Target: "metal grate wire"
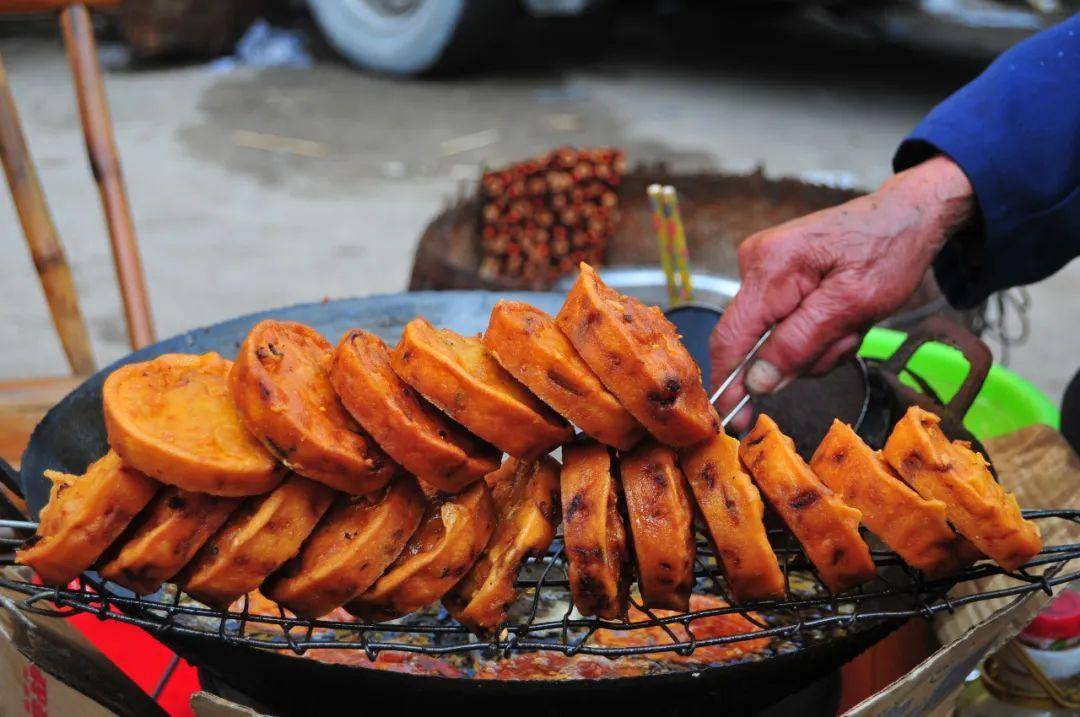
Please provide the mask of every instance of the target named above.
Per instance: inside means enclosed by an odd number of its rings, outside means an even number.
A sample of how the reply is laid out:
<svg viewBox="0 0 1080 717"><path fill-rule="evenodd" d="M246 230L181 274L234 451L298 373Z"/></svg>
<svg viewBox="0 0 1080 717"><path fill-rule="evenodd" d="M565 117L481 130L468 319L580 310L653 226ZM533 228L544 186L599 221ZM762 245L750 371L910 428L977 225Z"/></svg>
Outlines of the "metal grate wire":
<svg viewBox="0 0 1080 717"><path fill-rule="evenodd" d="M951 612L971 603L1041 591L1050 593L1053 587L1080 578L1080 571L1065 571L1069 561L1080 557L1080 543L1047 546L1022 568L1010 572L984 560L946 579L930 579L905 565L891 550L872 550L879 577L860 588L840 595L832 594L815 575L800 547L787 531L770 531L784 570L786 590L784 599L725 605L683 613L654 612L635 604L643 618L611 621L577 615L569 598L562 549L558 542L548 554L529 562L517 583L526 595L518 600L518 617L512 619L491 639L479 639L443 614L424 613L400 620L381 623L328 619L311 620L292 617L279 608L275 614L255 612L247 596L229 610L207 608L170 587L153 596L139 597L121 587L87 574L65 588L46 587L23 579L12 568L0 572L0 586L25 596L14 604L31 613L60 617L83 613L135 625L157 636L177 635L269 650L290 650L297 654L325 648L363 650L372 661L384 650L435 656L485 651L506 655L521 651L544 651L612 657L675 654L684 656L705 647L762 638L800 639L808 634L866 630L886 622ZM728 598L726 585L705 539L698 539L696 591ZM695 623L711 616L741 614L752 628L740 633L706 637L695 636ZM602 631L626 633L650 628L660 629L669 641L621 645L600 644L594 637ZM1063 520L1080 525L1080 510L1024 510L1025 518L1038 521ZM997 575L1006 576L1006 586L948 597L956 586ZM0 543L14 548L21 538L0 538ZM3 527L29 529L32 523L15 526L4 520ZM7 554L0 563L11 566L13 555Z"/></svg>

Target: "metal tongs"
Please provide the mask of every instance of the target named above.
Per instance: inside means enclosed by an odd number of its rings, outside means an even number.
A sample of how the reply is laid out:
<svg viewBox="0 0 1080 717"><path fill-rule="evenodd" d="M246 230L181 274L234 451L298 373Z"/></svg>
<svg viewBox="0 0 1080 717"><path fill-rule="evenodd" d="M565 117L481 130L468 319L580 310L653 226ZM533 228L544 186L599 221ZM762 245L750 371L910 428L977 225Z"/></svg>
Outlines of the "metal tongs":
<svg viewBox="0 0 1080 717"><path fill-rule="evenodd" d="M714 405L719 398L742 372L772 334L772 327L762 335L733 371L729 374L716 390L710 399L710 403ZM721 420L721 426L725 429L730 422L751 400L751 396L748 391L743 397Z"/></svg>

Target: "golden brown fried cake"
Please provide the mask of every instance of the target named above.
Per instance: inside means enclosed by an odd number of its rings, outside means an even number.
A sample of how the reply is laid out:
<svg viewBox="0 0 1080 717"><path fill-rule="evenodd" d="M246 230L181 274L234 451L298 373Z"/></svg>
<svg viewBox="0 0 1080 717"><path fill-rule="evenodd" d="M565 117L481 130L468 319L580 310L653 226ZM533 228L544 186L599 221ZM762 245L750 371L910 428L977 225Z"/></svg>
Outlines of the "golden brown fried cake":
<svg viewBox="0 0 1080 717"><path fill-rule="evenodd" d="M690 485L718 558L734 597L740 601L783 598L785 594L785 581L767 534L764 522L764 504L758 490L739 460L739 440L720 432L710 439L680 452L680 464Z"/></svg>
<svg viewBox="0 0 1080 717"><path fill-rule="evenodd" d="M322 484L290 473L280 485L268 494L248 499L235 511L216 534L209 540L176 578L175 582L192 597L212 607L225 608L241 596L258 588L264 579L299 552L301 545L327 510L335 496L334 491Z"/></svg>
<svg viewBox="0 0 1080 717"><path fill-rule="evenodd" d="M594 615L609 620L621 619L627 612L632 572L619 482L614 478L612 457L607 447L590 439L583 439L563 447L563 465L560 478L563 515L563 538L573 601L581 615Z"/></svg>
<svg viewBox="0 0 1080 717"><path fill-rule="evenodd" d="M280 482L283 472L277 462L243 426L229 393L227 378L232 364L214 352L202 355L166 354L146 362L124 365L112 372L103 385L102 402L109 443L127 465L158 480L175 485L185 490L224 496L243 496L264 493Z"/></svg>
<svg viewBox="0 0 1080 717"><path fill-rule="evenodd" d="M482 635L498 628L506 618L508 609L519 593L514 584L521 567L527 558L545 555L554 537L560 520L559 463L548 455L530 464L509 458L499 470L484 478L491 490L495 521L493 533L485 549L473 566L442 600L452 616L475 633Z"/></svg>
<svg viewBox="0 0 1080 717"><path fill-rule="evenodd" d="M572 427L509 375L496 361L478 338L463 337L447 329L435 330L424 318L415 318L407 324L400 342L392 353L391 363L398 376L458 423L503 451L523 460L532 460L572 437Z"/></svg>
<svg viewBox="0 0 1080 717"><path fill-rule="evenodd" d="M366 620L377 621L388 620L408 614L442 598L473 565L489 541L494 525L493 509L490 492L484 481L478 481L458 495L446 498L441 504L434 503L430 505L419 527L403 551L386 572L371 588L346 605L348 611Z"/></svg>
<svg viewBox="0 0 1080 717"><path fill-rule="evenodd" d="M961 539L947 523L945 504L939 500L928 500L921 497L895 474L879 452L873 451L848 425L836 420L815 452L810 465L815 474L847 504L860 510L864 524L891 548L908 564L933 576L948 575L961 568L964 563L960 556Z"/></svg>
<svg viewBox="0 0 1080 717"><path fill-rule="evenodd" d="M136 470L124 466L116 453L112 451L89 466L81 477L47 470L44 475L52 481L49 502L42 510L37 531L16 553L16 562L33 568L45 584L62 587L93 565L107 548L150 501L161 485Z"/></svg>
<svg viewBox="0 0 1080 717"><path fill-rule="evenodd" d="M251 330L241 347L229 378L231 393L245 425L289 468L299 474L353 495L369 493L386 485L399 469L359 427L342 405L331 385L328 374L333 349L314 329L298 323L263 320Z"/></svg>
<svg viewBox="0 0 1080 717"><path fill-rule="evenodd" d="M945 503L948 518L957 531L969 540L976 548L1008 570L1015 570L1042 550L1042 541L1037 525L1023 519L1015 497L996 483L984 458L966 443L949 440L942 431L939 417L918 407L911 407L894 428L883 451L885 458L903 479L925 498L939 500Z"/></svg>
<svg viewBox="0 0 1080 717"><path fill-rule="evenodd" d="M355 328L345 333L336 349L330 371L331 382L347 410L392 458L410 472L441 491L455 493L499 467L502 452L472 435L425 400L395 374L390 364L390 352L380 338Z"/></svg>
<svg viewBox="0 0 1080 717"><path fill-rule="evenodd" d="M427 502L413 477L402 475L380 491L364 496L341 496L304 543L299 553L263 583L262 591L267 597L301 617L315 618L320 617L343 605L372 586L388 567L400 554L420 523Z"/></svg>
<svg viewBox="0 0 1080 717"><path fill-rule="evenodd" d="M603 385L548 314L525 303L513 301L499 301L493 309L483 342L503 368L549 406L577 426L586 434L605 444L624 450L632 448L644 435L644 428Z"/></svg>
<svg viewBox="0 0 1080 717"><path fill-rule="evenodd" d="M648 438L633 450L620 456L619 466L622 489L625 497L633 549L636 559L639 587L645 607L686 611L694 581L694 566L696 547L693 532L694 513L686 480L677 464L675 451Z"/></svg>
<svg viewBox="0 0 1080 717"><path fill-rule="evenodd" d="M122 537L105 564L98 570L102 576L128 588L140 595L151 594L183 568L201 547L220 527L241 502L241 498L229 498L185 491L170 485L160 492L151 503L135 520L129 533Z"/></svg>
<svg viewBox="0 0 1080 717"><path fill-rule="evenodd" d="M771 504L798 540L824 582L832 591L839 593L873 579L876 573L868 547L859 534L860 512L844 504L811 470L795 449L793 441L782 433L772 419L762 414L754 427L743 439L740 448L740 457Z"/></svg>
<svg viewBox="0 0 1080 717"><path fill-rule="evenodd" d="M688 446L708 438L719 430L719 420L702 385L700 369L680 341L674 327L657 307L647 307L632 297L623 296L606 286L589 265L582 263L580 273L556 319L557 324L588 365L628 411L660 442L677 447Z"/></svg>

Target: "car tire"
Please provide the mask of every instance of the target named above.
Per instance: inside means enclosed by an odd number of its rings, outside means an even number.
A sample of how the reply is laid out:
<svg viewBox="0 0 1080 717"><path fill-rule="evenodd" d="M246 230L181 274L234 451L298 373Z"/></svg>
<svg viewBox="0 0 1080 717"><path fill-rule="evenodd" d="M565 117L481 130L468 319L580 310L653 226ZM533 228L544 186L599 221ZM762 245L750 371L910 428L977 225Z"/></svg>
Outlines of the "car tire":
<svg viewBox="0 0 1080 717"><path fill-rule="evenodd" d="M518 4L511 0L307 0L314 19L331 45L348 60L362 68L393 75L416 75L455 72L473 67L494 41L506 31L505 24L518 9Z"/></svg>

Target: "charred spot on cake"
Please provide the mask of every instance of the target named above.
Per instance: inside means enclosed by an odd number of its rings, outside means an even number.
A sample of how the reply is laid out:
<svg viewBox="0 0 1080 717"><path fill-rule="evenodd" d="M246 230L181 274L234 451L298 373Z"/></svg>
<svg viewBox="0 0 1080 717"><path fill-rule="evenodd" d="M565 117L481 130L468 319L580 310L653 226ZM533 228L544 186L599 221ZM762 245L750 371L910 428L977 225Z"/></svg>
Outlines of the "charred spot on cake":
<svg viewBox="0 0 1080 717"><path fill-rule="evenodd" d="M586 499L584 493L576 493L571 499L566 509L564 519L568 522L586 518L589 511Z"/></svg>
<svg viewBox="0 0 1080 717"><path fill-rule="evenodd" d="M727 489L722 486L722 493L726 510L733 521L734 522L738 522L738 516L739 512L737 502L735 501L733 496L728 493Z"/></svg>
<svg viewBox="0 0 1080 717"><path fill-rule="evenodd" d="M651 462L645 465L643 472L646 478L648 478L658 489L663 490L667 484L667 477L663 466L656 462Z"/></svg>
<svg viewBox="0 0 1080 717"><path fill-rule="evenodd" d="M795 510L802 510L812 505L820 499L821 495L817 490L812 488L801 491L791 498L789 502L790 507Z"/></svg>
<svg viewBox="0 0 1080 717"><path fill-rule="evenodd" d="M572 549L574 556L581 564L596 563L602 562L603 558L601 549L597 546L577 546Z"/></svg>
<svg viewBox="0 0 1080 717"><path fill-rule="evenodd" d="M767 436L767 432L763 432L756 434L752 433L746 437L745 441L747 446L750 447L756 446L763 442Z"/></svg>
<svg viewBox="0 0 1080 717"><path fill-rule="evenodd" d="M715 487L717 478L718 478L716 466L712 463L707 463L699 470L699 478L708 490L713 490Z"/></svg>
<svg viewBox="0 0 1080 717"><path fill-rule="evenodd" d="M266 382L262 380L258 380L258 388L261 398L265 401L270 401L272 398L272 387Z"/></svg>

